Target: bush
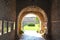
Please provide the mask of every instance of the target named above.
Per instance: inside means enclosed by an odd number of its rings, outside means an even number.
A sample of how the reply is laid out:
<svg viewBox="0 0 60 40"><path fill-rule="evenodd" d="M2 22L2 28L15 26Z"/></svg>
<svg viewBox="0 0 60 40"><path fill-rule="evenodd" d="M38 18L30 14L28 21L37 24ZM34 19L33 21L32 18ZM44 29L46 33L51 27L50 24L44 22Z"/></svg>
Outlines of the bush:
<svg viewBox="0 0 60 40"><path fill-rule="evenodd" d="M35 26L35 24L33 23L29 23L28 26Z"/></svg>
<svg viewBox="0 0 60 40"><path fill-rule="evenodd" d="M24 33L22 30L19 32L20 34Z"/></svg>

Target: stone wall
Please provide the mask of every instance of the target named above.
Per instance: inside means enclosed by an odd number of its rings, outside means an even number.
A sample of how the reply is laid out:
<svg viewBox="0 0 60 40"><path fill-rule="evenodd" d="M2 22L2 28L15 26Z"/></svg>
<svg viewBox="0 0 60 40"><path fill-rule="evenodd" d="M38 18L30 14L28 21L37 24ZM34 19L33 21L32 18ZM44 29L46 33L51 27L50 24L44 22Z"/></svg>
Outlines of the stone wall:
<svg viewBox="0 0 60 40"><path fill-rule="evenodd" d="M51 0L16 0L16 12L18 17L20 11L24 8L28 6L37 6L41 8L42 9L47 12L49 9L50 11L50 8Z"/></svg>
<svg viewBox="0 0 60 40"><path fill-rule="evenodd" d="M16 18L16 4L15 0L0 0L0 19L9 20L15 20Z"/></svg>
<svg viewBox="0 0 60 40"><path fill-rule="evenodd" d="M15 21L16 17L16 2L15 1L17 0L0 0L0 20L4 20L8 21L6 20L11 21ZM13 31L11 32L10 32L6 34L4 34L0 36L0 40L14 40L15 34L15 32Z"/></svg>
<svg viewBox="0 0 60 40"><path fill-rule="evenodd" d="M15 31L14 31L7 33L0 36L0 40L15 40Z"/></svg>
<svg viewBox="0 0 60 40"><path fill-rule="evenodd" d="M60 0L53 0L52 9L51 17L52 27L52 39L55 40L60 40Z"/></svg>

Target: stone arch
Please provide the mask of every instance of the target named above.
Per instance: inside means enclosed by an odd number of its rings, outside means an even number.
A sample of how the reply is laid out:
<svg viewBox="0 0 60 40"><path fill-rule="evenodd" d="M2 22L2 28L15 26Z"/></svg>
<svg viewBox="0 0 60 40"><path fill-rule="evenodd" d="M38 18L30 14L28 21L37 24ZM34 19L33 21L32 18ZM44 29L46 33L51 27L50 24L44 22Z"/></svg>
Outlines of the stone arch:
<svg viewBox="0 0 60 40"><path fill-rule="evenodd" d="M42 30L44 26L47 26L47 20L48 22L47 17L47 16L45 12L44 13L44 9L43 11L40 7L34 6L29 6L27 7L22 9L19 14L18 16L17 27L18 27L17 31L18 35L20 30L21 32L21 22L23 18L26 14L31 13L31 12L37 15L38 17L39 15L39 19L43 22L41 24L41 28Z"/></svg>

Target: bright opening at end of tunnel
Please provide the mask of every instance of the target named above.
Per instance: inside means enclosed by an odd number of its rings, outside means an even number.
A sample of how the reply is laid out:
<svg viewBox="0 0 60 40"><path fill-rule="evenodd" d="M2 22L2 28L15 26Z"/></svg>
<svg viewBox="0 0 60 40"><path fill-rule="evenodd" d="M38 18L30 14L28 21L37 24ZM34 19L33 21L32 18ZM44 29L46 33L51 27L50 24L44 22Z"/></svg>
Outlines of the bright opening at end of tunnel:
<svg viewBox="0 0 60 40"><path fill-rule="evenodd" d="M38 16L32 13L30 13L28 14L23 17L22 24L22 30L33 30L37 31L41 30L41 26L40 28L41 24L41 20L39 20Z"/></svg>
<svg viewBox="0 0 60 40"><path fill-rule="evenodd" d="M44 31L45 30L41 31L41 19L38 17L40 16L38 16L33 13L28 13L30 14L25 15L22 20L21 24L22 28L21 26L22 37L21 35L22 38L19 40L45 40L43 36L41 35L44 35Z"/></svg>

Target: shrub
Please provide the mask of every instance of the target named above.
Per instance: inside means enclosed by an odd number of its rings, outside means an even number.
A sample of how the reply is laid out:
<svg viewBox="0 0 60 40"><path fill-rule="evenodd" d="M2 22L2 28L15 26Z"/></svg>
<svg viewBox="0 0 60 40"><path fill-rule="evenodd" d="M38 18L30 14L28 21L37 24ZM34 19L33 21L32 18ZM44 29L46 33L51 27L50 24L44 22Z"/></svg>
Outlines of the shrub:
<svg viewBox="0 0 60 40"><path fill-rule="evenodd" d="M35 24L33 23L29 23L28 26L35 26Z"/></svg>
<svg viewBox="0 0 60 40"><path fill-rule="evenodd" d="M19 32L20 34L24 33L22 30Z"/></svg>

